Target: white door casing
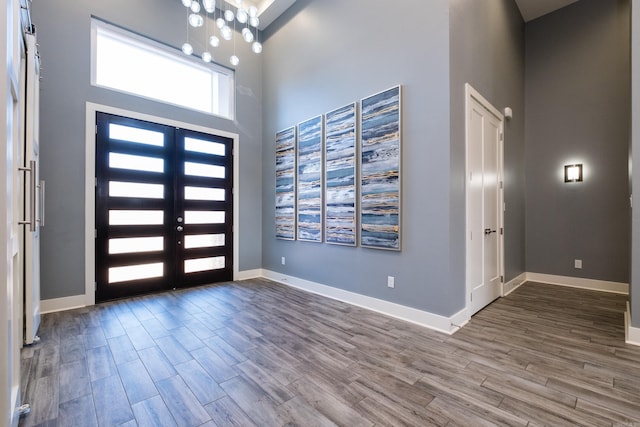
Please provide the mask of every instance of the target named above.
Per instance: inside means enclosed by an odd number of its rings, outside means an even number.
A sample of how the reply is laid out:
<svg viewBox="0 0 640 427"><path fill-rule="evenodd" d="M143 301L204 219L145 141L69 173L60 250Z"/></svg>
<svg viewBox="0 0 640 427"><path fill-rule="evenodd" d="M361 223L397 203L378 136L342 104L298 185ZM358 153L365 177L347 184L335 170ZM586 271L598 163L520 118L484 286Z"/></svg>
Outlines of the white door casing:
<svg viewBox="0 0 640 427"><path fill-rule="evenodd" d="M465 179L466 189L466 307L471 316L502 295L503 269L503 244L504 238L503 215L503 115L468 84L465 86L466 106L466 175Z"/></svg>
<svg viewBox="0 0 640 427"><path fill-rule="evenodd" d="M233 222L234 226L233 239L233 259L237 261L233 262L233 280L237 280L240 276L239 268L240 252L240 234L237 226L240 222L239 218L240 206L240 181L239 177L240 165L240 155L239 134L192 124L162 117L111 106L86 102L85 127L85 232L85 294L77 297L68 297L64 308L89 306L95 304L95 293L96 287L95 276L96 272L95 255L95 187L96 137L95 133L96 125L96 113L101 112L172 126L204 133L215 134L233 139Z"/></svg>

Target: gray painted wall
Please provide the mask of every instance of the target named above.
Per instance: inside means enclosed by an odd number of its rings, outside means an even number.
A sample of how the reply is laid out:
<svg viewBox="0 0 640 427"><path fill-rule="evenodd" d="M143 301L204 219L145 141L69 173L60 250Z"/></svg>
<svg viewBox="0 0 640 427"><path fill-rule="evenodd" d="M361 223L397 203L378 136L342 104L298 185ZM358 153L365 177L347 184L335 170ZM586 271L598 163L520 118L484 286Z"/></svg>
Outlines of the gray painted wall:
<svg viewBox="0 0 640 427"><path fill-rule="evenodd" d="M630 86L629 37L629 2L624 0L584 0L528 23L526 29L526 243L526 271L622 282L629 282L630 223L628 166ZM584 162L585 176L583 183L563 183L563 165L574 161ZM583 270L574 269L574 259L583 259Z"/></svg>
<svg viewBox="0 0 640 427"><path fill-rule="evenodd" d="M464 269L461 265L451 265L449 166L449 2L445 0L423 2L397 0L392 8L403 13L400 19L390 17L389 2L360 0L298 0L266 33L263 86L264 90L263 232L263 268L444 315L450 315L464 307L464 281L453 279L452 270ZM276 240L274 236L275 165L274 132L390 87L403 84L403 185L402 252L395 252L322 244ZM396 289L386 287L388 274L396 277ZM286 265L281 265L282 256L286 257Z"/></svg>
<svg viewBox="0 0 640 427"><path fill-rule="evenodd" d="M237 120L234 122L90 86L90 16L93 15L170 45L178 47L186 40L186 12L178 0L140 0L136 1L112 0L101 2L89 0L66 0L60 1L34 0L33 5L33 19L37 26L43 65L41 88L41 139L42 177L47 183L47 223L42 235L42 299L49 299L84 294L84 221L85 103L89 101L240 134L240 223L236 227L240 232L240 252L239 267L241 271L261 267L261 248L258 236L262 233L261 226L262 86L262 59L251 52L245 43L237 43L237 49L241 62L236 74L237 86ZM229 43L223 43L220 53L215 53L224 65L231 54ZM200 53L202 48L194 44L196 52ZM203 35L191 39L205 40Z"/></svg>
<svg viewBox="0 0 640 427"><path fill-rule="evenodd" d="M504 122L505 135L504 152L505 201L507 208L505 215L505 280L509 281L525 271L524 207L525 203L524 180L524 125L525 121L524 98L524 23L517 7L512 0L502 0L487 2L480 2L476 0L450 0L451 86L451 165L452 193L457 195L456 204L451 210L453 218L452 242L464 241L465 218L464 212L465 128L465 83L469 83L501 112L507 106L513 109L513 118ZM456 263L464 263L464 252L455 254Z"/></svg>
<svg viewBox="0 0 640 427"><path fill-rule="evenodd" d="M465 218L464 173L464 84L474 72L478 88L500 106L510 106L520 113L507 130L514 143L507 154L509 182L508 198L515 203L506 224L513 231L508 240L508 273L513 276L523 272L524 263L522 150L523 142L523 23L514 5L511 1L491 2L491 11L478 14L474 2L433 1L417 3L409 0L395 2L393 7L399 11L412 10L416 12L391 20L385 2L321 0L299 0L267 33L264 69L265 120L263 178L263 266L267 269L444 315L450 315L464 307ZM399 83L403 84L403 249L400 253L299 242L282 241L274 239L274 135L276 131ZM491 55L468 58L467 28L475 28L486 40L499 43L490 47L479 43L479 49ZM396 289L386 288L386 275L396 276ZM354 31L358 22L366 22L368 30ZM287 264L281 265L281 256L286 256Z"/></svg>

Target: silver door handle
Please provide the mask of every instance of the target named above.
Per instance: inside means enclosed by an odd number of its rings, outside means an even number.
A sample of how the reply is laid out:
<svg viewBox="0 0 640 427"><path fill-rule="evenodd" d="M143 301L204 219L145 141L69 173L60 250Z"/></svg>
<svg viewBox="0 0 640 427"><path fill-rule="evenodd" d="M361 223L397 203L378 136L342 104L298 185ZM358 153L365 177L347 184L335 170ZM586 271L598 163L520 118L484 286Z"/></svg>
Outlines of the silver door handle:
<svg viewBox="0 0 640 427"><path fill-rule="evenodd" d="M39 221L40 223L40 227L44 227L45 225L45 181L41 179L39 187L40 191L40 217Z"/></svg>
<svg viewBox="0 0 640 427"><path fill-rule="evenodd" d="M484 234L487 235L491 235L489 234L494 233L497 231L495 230L491 230L490 228L486 228L485 230L484 228Z"/></svg>
<svg viewBox="0 0 640 427"><path fill-rule="evenodd" d="M22 171L29 172L30 177L29 184L29 192L30 208L29 219L25 219L24 221L18 221L19 225L28 225L31 232L36 232L36 195L37 187L35 173L36 175L36 161L32 159L29 163L29 167L19 167L19 170Z"/></svg>
<svg viewBox="0 0 640 427"><path fill-rule="evenodd" d="M181 226L177 226L176 229L178 232L182 232L183 231L183 227Z"/></svg>

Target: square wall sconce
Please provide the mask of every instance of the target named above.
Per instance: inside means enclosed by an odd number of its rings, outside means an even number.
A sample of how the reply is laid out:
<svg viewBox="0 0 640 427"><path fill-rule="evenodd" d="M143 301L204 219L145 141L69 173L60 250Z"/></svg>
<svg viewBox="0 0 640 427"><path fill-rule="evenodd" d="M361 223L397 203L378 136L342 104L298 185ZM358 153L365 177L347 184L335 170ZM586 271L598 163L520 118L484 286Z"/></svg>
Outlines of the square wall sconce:
<svg viewBox="0 0 640 427"><path fill-rule="evenodd" d="M564 165L564 182L583 182L583 164L574 164L572 165Z"/></svg>

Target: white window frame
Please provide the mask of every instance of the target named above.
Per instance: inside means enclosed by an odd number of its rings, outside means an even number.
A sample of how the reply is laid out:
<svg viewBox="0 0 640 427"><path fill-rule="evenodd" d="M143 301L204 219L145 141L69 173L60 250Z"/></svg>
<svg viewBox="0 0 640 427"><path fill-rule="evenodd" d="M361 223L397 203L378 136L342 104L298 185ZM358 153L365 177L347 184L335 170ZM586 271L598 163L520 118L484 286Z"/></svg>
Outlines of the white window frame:
<svg viewBox="0 0 640 427"><path fill-rule="evenodd" d="M235 120L235 78L234 71L218 64L206 63L193 57L188 57L178 50L167 46L163 44L92 17L91 22L91 85L147 99L231 120ZM97 83L97 47L99 32L108 37L146 51L152 54L171 60L199 71L204 71L210 74L212 79L212 85L217 85L217 98L215 94L216 90L212 90L210 108L206 109L175 103L164 99L160 96L156 97L138 93L116 87L102 85ZM149 70L149 72L157 73L162 70ZM200 96L205 95L199 91Z"/></svg>

